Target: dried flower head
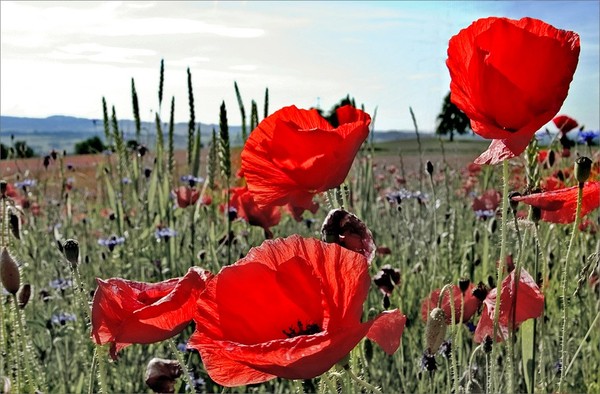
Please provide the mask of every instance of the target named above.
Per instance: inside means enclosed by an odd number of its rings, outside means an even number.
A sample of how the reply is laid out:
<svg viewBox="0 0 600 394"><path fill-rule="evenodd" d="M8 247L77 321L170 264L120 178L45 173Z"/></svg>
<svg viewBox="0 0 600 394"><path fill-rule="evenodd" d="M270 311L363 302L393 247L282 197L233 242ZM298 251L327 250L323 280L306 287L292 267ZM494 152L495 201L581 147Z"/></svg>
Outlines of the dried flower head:
<svg viewBox="0 0 600 394"><path fill-rule="evenodd" d="M329 243L335 243L345 248L361 254L366 257L369 263L373 260L376 248L373 239L372 233L368 228L357 216L342 209L334 209L329 212L323 223L321 230L323 241Z"/></svg>

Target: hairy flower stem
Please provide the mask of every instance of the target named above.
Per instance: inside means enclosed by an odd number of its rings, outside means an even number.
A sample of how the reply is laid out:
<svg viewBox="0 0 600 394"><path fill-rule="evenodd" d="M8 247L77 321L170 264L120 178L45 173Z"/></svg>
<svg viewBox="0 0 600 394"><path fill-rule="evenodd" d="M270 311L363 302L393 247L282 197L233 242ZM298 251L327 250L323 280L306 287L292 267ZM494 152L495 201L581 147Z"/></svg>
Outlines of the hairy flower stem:
<svg viewBox="0 0 600 394"><path fill-rule="evenodd" d="M94 351L92 361L90 376L91 376L88 387L88 394L93 394L94 392L94 377L96 373L97 361L97 353L98 352Z"/></svg>
<svg viewBox="0 0 600 394"><path fill-rule="evenodd" d="M362 388L369 392L376 394L382 394L382 391L378 388L363 380L359 377L349 368L347 370L346 368L346 373L350 376L352 380L356 383Z"/></svg>
<svg viewBox="0 0 600 394"><path fill-rule="evenodd" d="M516 310L518 291L518 284L520 280L523 254L525 237L522 238L520 233L518 221L516 215L513 215L514 217L515 228L518 236L518 256L516 260L516 265L514 271L514 279L513 281L511 313L508 326L509 332L507 353L508 361L508 380L509 388L513 389L515 384L514 379L516 374L515 361L515 354L516 334L515 330Z"/></svg>
<svg viewBox="0 0 600 394"><path fill-rule="evenodd" d="M34 391L34 381L30 366L29 357L26 346L24 329L23 327L22 320L17 298L15 294L13 294L13 306L14 318L17 324L18 336L19 344L16 346L21 350L16 352L23 361L24 365L24 384L29 386L28 389Z"/></svg>
<svg viewBox="0 0 600 394"><path fill-rule="evenodd" d="M109 393L106 381L107 371L106 363L107 349L107 345L96 345L94 353L98 363L98 373L99 393Z"/></svg>
<svg viewBox="0 0 600 394"><path fill-rule="evenodd" d="M565 376L566 376L573 365L575 360L577 356L581 350L584 344L586 344L587 339L591 333L594 327L599 320L600 316L600 312L598 312L595 318L591 324L587 332L581 342L579 346L565 371Z"/></svg>
<svg viewBox="0 0 600 394"><path fill-rule="evenodd" d="M497 266L497 274L496 283L497 289L494 315L493 342L491 366L493 377L492 381L493 385L493 392L498 392L498 381L495 370L496 370L496 363L498 348L496 345L499 325L499 321L501 302L501 286L503 269L506 259L507 230L508 193L508 179L509 173L508 160L504 159L502 163L503 171L502 213L501 226L501 242L500 257ZM513 377L509 377L507 391L510 392L514 392L512 385L513 381Z"/></svg>
<svg viewBox="0 0 600 394"><path fill-rule="evenodd" d="M571 252L575 239L578 233L580 222L581 224L581 210L584 182L579 182L575 220L573 226L572 232L569 243L562 272L561 284L562 294L562 304L563 312L561 338L560 337L561 349L561 355L560 359L561 371L560 379L558 385L558 392L562 393L566 371L565 364L567 357L566 340L566 328L568 316L567 283L568 266Z"/></svg>
<svg viewBox="0 0 600 394"><path fill-rule="evenodd" d="M459 380L458 366L456 354L457 349L456 346L456 333L457 327L455 319L456 314L453 296L454 288L453 284L446 284L440 292L437 304L437 308L441 308L443 298L445 292L448 292L449 301L451 313L451 323L452 327L451 334L451 341L452 345L451 350L451 363L453 378L453 392L457 393Z"/></svg>
<svg viewBox="0 0 600 394"><path fill-rule="evenodd" d="M189 389L192 393L195 392L194 385L191 378L190 372L185 362L181 353L177 348L173 339L172 338L167 341L170 350L176 358L182 370L184 375L183 377L186 384L188 385Z"/></svg>

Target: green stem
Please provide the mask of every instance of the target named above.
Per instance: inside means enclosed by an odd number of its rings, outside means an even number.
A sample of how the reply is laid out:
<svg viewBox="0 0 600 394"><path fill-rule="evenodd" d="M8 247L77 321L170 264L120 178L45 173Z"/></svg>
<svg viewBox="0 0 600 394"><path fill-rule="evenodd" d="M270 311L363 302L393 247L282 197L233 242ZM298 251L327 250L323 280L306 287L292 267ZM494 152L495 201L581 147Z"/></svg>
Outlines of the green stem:
<svg viewBox="0 0 600 394"><path fill-rule="evenodd" d="M94 377L96 372L97 360L97 353L98 352L94 351L92 361L90 376L90 379L88 389L88 394L93 394L94 392Z"/></svg>
<svg viewBox="0 0 600 394"><path fill-rule="evenodd" d="M31 371L28 354L26 347L24 330L21 318L20 310L18 306L18 301L16 295L17 294L13 294L13 299L14 317L16 321L19 338L18 339L19 343L16 347L22 351L17 351L17 355L19 352L24 364L24 386L29 385L28 389L33 389L33 377Z"/></svg>
<svg viewBox="0 0 600 394"><path fill-rule="evenodd" d="M577 356L580 352L587 339L591 333L595 325L598 321L600 317L600 312L598 312L594 320L591 324L587 332L581 342L579 346L565 371L565 376L566 376L573 365L575 360Z"/></svg>
<svg viewBox="0 0 600 394"><path fill-rule="evenodd" d="M562 303L563 313L561 339L561 358L560 356L561 373L557 392L562 393L563 386L566 373L566 368L564 367L567 357L566 340L565 342L566 334L566 328L568 317L567 283L568 267L571 252L579 227L581 220L581 211L583 191L584 183L580 181L579 185L577 199L577 205L574 224L565 259L565 262L563 266L561 282L562 294Z"/></svg>
<svg viewBox="0 0 600 394"><path fill-rule="evenodd" d="M497 289L494 315L493 342L491 368L495 378L495 370L498 346L496 346L498 329L499 327L499 319L501 303L501 287L503 268L505 264L506 256L507 232L507 220L508 198L508 179L509 173L508 160L504 160L502 163L503 167L503 181L502 204L501 235L501 241L500 258L497 267L496 287ZM497 381L498 379L493 379L493 392L498 392ZM509 393L513 391L511 385L508 388ZM512 378L508 380L510 384Z"/></svg>
<svg viewBox="0 0 600 394"><path fill-rule="evenodd" d="M346 369L347 374L351 377L352 380L368 392L371 392L377 394L382 394L381 390L367 382L358 377L354 372L353 373L349 367L348 369Z"/></svg>
<svg viewBox="0 0 600 394"><path fill-rule="evenodd" d="M99 388L100 388L99 392L104 393L108 393L108 389L106 381L107 371L106 361L107 351L107 345L96 345L94 353L98 363L98 376Z"/></svg>
<svg viewBox="0 0 600 394"><path fill-rule="evenodd" d="M191 379L190 372L187 367L187 365L184 360L182 355L178 350L173 339L166 340L171 351L176 358L181 367L184 374L184 380L188 386L191 392L195 392L194 385Z"/></svg>

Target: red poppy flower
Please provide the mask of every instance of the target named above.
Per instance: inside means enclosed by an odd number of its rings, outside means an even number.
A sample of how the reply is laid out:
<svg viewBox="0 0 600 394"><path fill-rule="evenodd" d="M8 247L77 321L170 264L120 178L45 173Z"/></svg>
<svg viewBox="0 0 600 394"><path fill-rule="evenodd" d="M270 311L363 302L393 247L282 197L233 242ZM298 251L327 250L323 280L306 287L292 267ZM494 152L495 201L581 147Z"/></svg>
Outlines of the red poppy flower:
<svg viewBox="0 0 600 394"><path fill-rule="evenodd" d="M237 209L237 217L246 220L250 225L262 227L267 234L271 234L269 228L278 224L281 218L281 213L279 207L275 206L270 206L260 207L256 204L252 194L249 191L247 187L239 187L230 189L230 207Z"/></svg>
<svg viewBox="0 0 600 394"><path fill-rule="evenodd" d="M544 308L544 296L532 277L525 269L521 269L520 279L518 284L516 306L514 323L516 328L523 322L531 318L536 318L540 316ZM514 271L502 281L499 321L499 329L497 337L498 342L505 340L508 336L508 329L509 319L512 319L513 311L513 301L514 279L515 273ZM497 288L490 290L484 302L484 307L474 335L475 342L480 343L488 336L493 337L493 325L497 292Z"/></svg>
<svg viewBox="0 0 600 394"><path fill-rule="evenodd" d="M555 125L559 130L562 134L565 134L577 127L578 127L578 122L572 118L566 115L558 115L552 120Z"/></svg>
<svg viewBox="0 0 600 394"><path fill-rule="evenodd" d="M561 181L558 177L554 176L550 176L545 178L540 182L540 184L541 188L545 191L550 191L559 189L564 188L566 187L563 181Z"/></svg>
<svg viewBox="0 0 600 394"><path fill-rule="evenodd" d="M178 334L192 321L196 306L196 300L205 287L206 282L211 278L211 274L196 267L191 267L184 277L171 279L157 283L147 283L130 281L119 278L113 278L106 280L97 279L98 287L94 296L92 308L92 337L95 343L102 345L111 343L110 353L115 360L117 353L123 348L133 343L146 344L162 341Z"/></svg>
<svg viewBox="0 0 600 394"><path fill-rule="evenodd" d="M282 109L264 119L250 135L241 154L241 168L249 189L260 206L290 204L295 207L309 209L313 206L312 199L315 194L339 186L347 176L355 156L361 145L368 135L371 118L368 114L351 106L345 106L337 109L336 113L340 126L334 129L316 110L305 110L290 106Z"/></svg>
<svg viewBox="0 0 600 394"><path fill-rule="evenodd" d="M294 219L298 222L299 222L303 220L303 214L305 210L305 208L301 207L292 206L291 204L287 204L285 207L286 209ZM307 210L313 214L317 212L319 208L319 204L315 202L314 201L310 207L306 209Z"/></svg>
<svg viewBox="0 0 600 394"><path fill-rule="evenodd" d="M487 151L474 160L478 164L495 164L522 153L537 130L550 121L560 108L567 95L570 84L578 62L580 48L579 37L576 33L557 29L541 20L526 18L515 20L504 18L491 17L477 20L450 39L447 63L451 77L451 101L469 117L473 131L483 137L493 140Z"/></svg>
<svg viewBox="0 0 600 394"><path fill-rule="evenodd" d="M479 308L481 301L471 293L475 287L471 282L466 290L464 294L464 303L463 322L469 321ZM429 297L423 300L421 306L421 313L423 321L427 321L430 311L437 307L438 302L441 289L436 289L431 293ZM454 321L460 321L461 305L461 291L458 285L452 285L452 295L455 311L455 317ZM446 319L446 324L451 324L452 320L452 315L449 294L446 290L441 306L445 313Z"/></svg>
<svg viewBox="0 0 600 394"><path fill-rule="evenodd" d="M397 350L406 319L398 310L383 312L372 320L362 323L363 308L370 286L369 267L365 258L336 244L329 244L313 239L304 239L296 235L288 238L266 241L259 247L251 249L246 257L232 265L225 267L209 282L198 303L196 331L187 345L198 350L208 374L218 384L229 387L263 382L278 377L290 379L308 379L321 375L342 359L366 336L380 345L389 355Z"/></svg>
<svg viewBox="0 0 600 394"><path fill-rule="evenodd" d="M540 193L536 193L524 196L515 197L512 199L541 209L542 213L541 220L554 223L572 223L575 219L577 200L578 186L566 188ZM600 206L600 180L593 182L585 182L583 191L581 215L582 217Z"/></svg>
<svg viewBox="0 0 600 394"><path fill-rule="evenodd" d="M187 186L180 186L172 192L176 197L177 201L177 205L181 208L185 208L191 205L193 205L198 201L200 193L197 189Z"/></svg>
<svg viewBox="0 0 600 394"><path fill-rule="evenodd" d="M472 204L472 208L474 211L485 210L490 210L495 211L498 207L501 200L501 195L497 190L491 189L482 193L481 197L475 197Z"/></svg>

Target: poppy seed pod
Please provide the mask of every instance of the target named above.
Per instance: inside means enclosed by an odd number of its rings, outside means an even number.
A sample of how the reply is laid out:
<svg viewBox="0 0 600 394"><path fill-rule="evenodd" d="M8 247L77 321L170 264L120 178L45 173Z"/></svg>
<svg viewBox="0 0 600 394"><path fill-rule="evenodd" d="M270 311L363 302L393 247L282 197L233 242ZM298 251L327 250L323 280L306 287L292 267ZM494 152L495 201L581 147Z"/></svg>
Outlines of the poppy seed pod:
<svg viewBox="0 0 600 394"><path fill-rule="evenodd" d="M323 241L329 243L335 243L345 248L361 254L366 257L369 263L373 260L376 248L373 239L372 233L368 228L357 216L342 209L334 209L329 212L322 225L321 232Z"/></svg>
<svg viewBox="0 0 600 394"><path fill-rule="evenodd" d="M444 340L446 332L447 325L446 324L446 315L443 309L439 308L434 308L430 313L427 321L425 334L426 336L426 343L427 351L431 354L435 354Z"/></svg>
<svg viewBox="0 0 600 394"><path fill-rule="evenodd" d="M574 171L576 179L581 184L586 181L589 177L591 173L592 161L588 157L582 156L577 158L575 162Z"/></svg>
<svg viewBox="0 0 600 394"><path fill-rule="evenodd" d="M12 294L16 294L19 289L20 285L20 278L19 269L17 264L15 260L12 256L8 251L6 247L3 247L0 253L0 279L2 284L7 291Z"/></svg>
<svg viewBox="0 0 600 394"><path fill-rule="evenodd" d="M63 247L63 252L66 259L70 262L73 267L77 266L79 259L79 242L73 239L69 239L64 242Z"/></svg>
<svg viewBox="0 0 600 394"><path fill-rule="evenodd" d="M176 379L182 375L183 371L179 363L175 360L170 360L158 358L152 358L149 363L146 370L145 381L148 386L155 392L160 393L175 393L175 385Z"/></svg>

